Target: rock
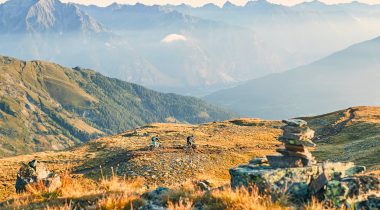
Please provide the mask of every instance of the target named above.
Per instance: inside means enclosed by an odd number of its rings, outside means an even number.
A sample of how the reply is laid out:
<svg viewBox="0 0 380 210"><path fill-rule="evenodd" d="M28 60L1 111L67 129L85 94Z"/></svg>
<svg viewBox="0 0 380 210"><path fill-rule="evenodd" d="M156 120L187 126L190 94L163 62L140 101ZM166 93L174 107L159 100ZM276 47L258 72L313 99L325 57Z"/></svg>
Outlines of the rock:
<svg viewBox="0 0 380 210"><path fill-rule="evenodd" d="M25 188L27 184L34 184L39 182L43 182L50 192L55 190L62 185L61 184L60 178L57 174L53 173L50 173L43 164L36 160L33 160L27 164L23 164L18 173L15 188L16 188L16 192L20 193L26 190L26 188Z"/></svg>
<svg viewBox="0 0 380 210"><path fill-rule="evenodd" d="M296 152L290 151L285 148L280 148L282 149L276 149L277 152L282 154L283 156L292 157L298 157L306 159L312 160L315 158L313 158L311 153L310 153L305 147L304 152Z"/></svg>
<svg viewBox="0 0 380 210"><path fill-rule="evenodd" d="M211 190L211 186L210 188L206 183L202 182L198 182L200 183L197 183L197 186L203 191L207 191Z"/></svg>
<svg viewBox="0 0 380 210"><path fill-rule="evenodd" d="M314 147L317 145L310 140L300 140L288 139L281 137L278 139L282 142L286 144L295 145L302 145L310 147Z"/></svg>
<svg viewBox="0 0 380 210"><path fill-rule="evenodd" d="M354 167L349 170L345 171L345 176L352 176L356 174L362 173L362 172L366 171L366 167L364 166L356 166L358 167Z"/></svg>
<svg viewBox="0 0 380 210"><path fill-rule="evenodd" d="M307 122L303 120L297 119L290 119L286 120L282 120L282 122L283 122L290 126L303 127L307 125Z"/></svg>
<svg viewBox="0 0 380 210"><path fill-rule="evenodd" d="M285 146L286 150L290 151L303 153L304 152L307 150L305 146L303 145L297 145L285 144Z"/></svg>
<svg viewBox="0 0 380 210"><path fill-rule="evenodd" d="M284 132L282 137L288 139L301 140L305 140L313 138L314 136L315 131L311 130L309 132L305 133L294 133Z"/></svg>
<svg viewBox="0 0 380 210"><path fill-rule="evenodd" d="M309 193L312 195L314 195L324 187L331 179L331 175L329 173L325 172L321 174L317 177L317 178L312 181L309 187Z"/></svg>
<svg viewBox="0 0 380 210"><path fill-rule="evenodd" d="M259 164L268 163L268 161L266 157L261 157L259 158L255 158L250 160L249 163L252 164Z"/></svg>
<svg viewBox="0 0 380 210"><path fill-rule="evenodd" d="M157 189L143 194L142 197L149 200L153 200L159 196L162 195L171 191L171 189L164 187L157 187L159 188L155 188Z"/></svg>
<svg viewBox="0 0 380 210"><path fill-rule="evenodd" d="M380 209L380 197L373 195L371 196L369 196L366 202L361 205L363 205L367 207L367 209Z"/></svg>
<svg viewBox="0 0 380 210"><path fill-rule="evenodd" d="M202 182L206 184L210 187L212 188L215 187L215 184L207 180L203 180Z"/></svg>
<svg viewBox="0 0 380 210"><path fill-rule="evenodd" d="M334 180L327 183L325 195L326 202L331 202L332 205L336 207L340 207L345 205L350 208L358 209L368 200L368 196L376 196L376 197L380 196L380 177L361 175L356 176L345 177L338 180Z"/></svg>
<svg viewBox="0 0 380 210"><path fill-rule="evenodd" d="M293 168L282 168L266 166L242 166L236 167L229 170L231 177L231 187L235 189L243 186L248 187L254 184L258 186L261 192L265 192L265 189L271 189L278 190L281 192L287 193L300 199L309 197L309 188L312 180L316 179L324 172L328 173L332 177L335 172L339 172L344 175L346 172L358 171L352 168L359 167L350 162L346 163L337 162L339 163L325 163L303 167Z"/></svg>
<svg viewBox="0 0 380 210"><path fill-rule="evenodd" d="M204 181L198 182L197 186L200 187L201 190L204 191L209 191L216 186L215 185L215 184L207 180L202 180Z"/></svg>
<svg viewBox="0 0 380 210"><path fill-rule="evenodd" d="M143 207L142 210L167 210L168 208L158 205L151 203L152 204L148 204Z"/></svg>
<svg viewBox="0 0 380 210"><path fill-rule="evenodd" d="M278 167L282 168L291 167L300 167L309 166L317 163L316 162L315 160L306 159L298 157L292 157L280 155L268 155L267 158L270 166L273 167Z"/></svg>
<svg viewBox="0 0 380 210"><path fill-rule="evenodd" d="M286 126L281 127L281 128L284 132L295 133L306 133L310 131L310 128L305 126L306 127L299 127L286 125Z"/></svg>

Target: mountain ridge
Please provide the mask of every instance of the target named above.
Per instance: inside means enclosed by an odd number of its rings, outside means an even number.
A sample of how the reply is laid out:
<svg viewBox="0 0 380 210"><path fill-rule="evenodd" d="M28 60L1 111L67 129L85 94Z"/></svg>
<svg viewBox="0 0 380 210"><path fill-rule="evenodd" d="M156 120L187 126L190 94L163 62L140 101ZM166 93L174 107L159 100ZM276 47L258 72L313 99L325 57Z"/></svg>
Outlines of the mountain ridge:
<svg viewBox="0 0 380 210"><path fill-rule="evenodd" d="M357 44L335 53L311 64L303 66L281 73L269 75L258 79L252 80L243 85L230 89L217 92L202 98L209 102L241 113L245 115L268 119L290 118L298 116L307 116L330 112L336 110L359 105L367 105L376 106L380 105L377 95L379 73L375 70L380 66L380 61L378 57L380 54L380 37Z"/></svg>
<svg viewBox="0 0 380 210"><path fill-rule="evenodd" d="M31 152L62 149L105 135L109 135L117 133L143 125L156 122L179 123L194 123L220 121L236 117L241 115L210 105L199 99L192 97L181 96L176 94L163 94L132 83L106 77L91 70L82 69L78 67L71 69L52 63L41 61L24 61L0 55L0 116L1 120L0 127L0 145L9 152L0 149L0 157L21 154L27 154ZM9 154L10 150L14 154Z"/></svg>
<svg viewBox="0 0 380 210"><path fill-rule="evenodd" d="M0 26L0 44L5 47L0 49L0 54L8 55L26 60L45 60L58 63L65 66L84 66L102 73L102 74L141 84L165 85L182 86L179 82L167 75L159 71L133 49L128 40L122 37L106 26L97 21L74 4L70 3L63 3L58 0L21 1L11 0L0 5L0 19L7 24Z"/></svg>

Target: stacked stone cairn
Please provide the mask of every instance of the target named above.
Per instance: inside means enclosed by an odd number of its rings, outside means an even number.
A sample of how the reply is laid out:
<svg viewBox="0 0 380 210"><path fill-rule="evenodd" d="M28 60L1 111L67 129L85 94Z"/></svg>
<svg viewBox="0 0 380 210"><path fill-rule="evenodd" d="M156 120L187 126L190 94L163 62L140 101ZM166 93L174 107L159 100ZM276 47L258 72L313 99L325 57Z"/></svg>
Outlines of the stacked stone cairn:
<svg viewBox="0 0 380 210"><path fill-rule="evenodd" d="M248 188L255 184L261 192L266 193L268 189L278 192L285 193L297 199L307 200L314 196L321 201L324 200L328 206L343 207L350 209L380 209L380 176L373 174L362 174L367 169L363 166L357 166L351 162L321 162L317 163L306 147L315 147L315 145L310 139L314 137L314 132L307 127L307 122L301 120L294 119L282 121L287 124L282 127L283 133L279 140L285 144L285 148L275 150L282 155L270 155L250 160L248 165L240 165L229 170L231 177L231 186L233 189L243 187Z"/></svg>
<svg viewBox="0 0 380 210"><path fill-rule="evenodd" d="M282 121L288 125L281 127L283 131L283 135L279 137L280 141L285 144L285 148L275 150L282 155L271 155L267 156L268 161L270 166L275 167L283 167L281 168L290 167L301 167L308 166L316 164L315 158L312 155L307 149L306 147L315 147L315 145L310 139L314 137L315 132L306 126L307 122L303 120L296 119L284 120Z"/></svg>

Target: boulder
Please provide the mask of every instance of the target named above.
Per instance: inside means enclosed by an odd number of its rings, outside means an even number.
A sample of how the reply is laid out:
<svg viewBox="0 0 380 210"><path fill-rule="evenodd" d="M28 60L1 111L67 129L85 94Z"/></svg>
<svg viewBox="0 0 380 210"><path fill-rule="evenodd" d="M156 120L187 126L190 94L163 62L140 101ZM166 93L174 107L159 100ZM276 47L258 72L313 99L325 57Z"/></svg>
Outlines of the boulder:
<svg viewBox="0 0 380 210"><path fill-rule="evenodd" d="M299 157L293 157L281 155L268 155L267 158L270 166L273 167L278 167L282 168L291 167L301 167L313 165L317 163L315 160L311 159L306 159Z"/></svg>
<svg viewBox="0 0 380 210"><path fill-rule="evenodd" d="M231 177L231 187L234 189L244 186L249 187L253 184L257 185L262 192L265 192L265 189L271 189L286 193L301 199L309 197L309 190L311 182L319 177L323 173L328 173L332 179L337 171L344 177L345 174L353 175L352 172L361 171L353 168L358 168L353 163L349 162L345 163L339 162L336 163L323 163L304 167L292 168L283 168L268 166L257 166L245 165L233 168L229 170Z"/></svg>
<svg viewBox="0 0 380 210"><path fill-rule="evenodd" d="M142 197L149 200L155 200L158 196L162 195L171 191L171 189L164 187L159 187L154 190L143 194Z"/></svg>
<svg viewBox="0 0 380 210"><path fill-rule="evenodd" d="M33 160L27 164L23 163L17 175L16 186L15 184L16 192L20 193L26 190L26 185L31 184L35 184L39 182L43 182L50 192L56 190L62 184L58 175L54 173L50 173L50 171L41 163L37 160Z"/></svg>
<svg viewBox="0 0 380 210"><path fill-rule="evenodd" d="M282 120L282 122L283 122L290 126L301 127L303 127L307 125L307 122L303 120L297 119L289 119L287 120Z"/></svg>
<svg viewBox="0 0 380 210"><path fill-rule="evenodd" d="M356 176L344 177L338 180L334 180L327 183L325 195L326 202L330 203L336 207L341 207L345 206L351 208L360 209L364 205L370 205L369 197L371 198L380 196L380 178L375 176L361 175Z"/></svg>
<svg viewBox="0 0 380 210"><path fill-rule="evenodd" d="M309 132L305 133L294 133L284 132L282 137L288 139L301 140L305 140L313 138L314 136L315 131L311 130Z"/></svg>
<svg viewBox="0 0 380 210"><path fill-rule="evenodd" d="M331 174L327 173L329 172L325 172L321 174L318 177L312 181L309 187L309 193L312 195L314 195L318 193L331 179Z"/></svg>
<svg viewBox="0 0 380 210"><path fill-rule="evenodd" d="M306 133L310 131L310 128L305 126L306 127L299 127L286 125L286 126L281 127L281 128L284 132L295 133Z"/></svg>
<svg viewBox="0 0 380 210"><path fill-rule="evenodd" d="M301 140L289 139L281 137L280 136L279 141L280 141L286 144L295 145L303 145L309 147L314 147L317 145L310 140Z"/></svg>
<svg viewBox="0 0 380 210"><path fill-rule="evenodd" d="M197 186L203 191L208 191L215 187L215 186L216 185L211 182L207 180L203 180L203 181L197 183Z"/></svg>
<svg viewBox="0 0 380 210"><path fill-rule="evenodd" d="M373 195L372 195L368 197L367 201L362 203L363 206L367 207L367 209L380 209L380 197Z"/></svg>

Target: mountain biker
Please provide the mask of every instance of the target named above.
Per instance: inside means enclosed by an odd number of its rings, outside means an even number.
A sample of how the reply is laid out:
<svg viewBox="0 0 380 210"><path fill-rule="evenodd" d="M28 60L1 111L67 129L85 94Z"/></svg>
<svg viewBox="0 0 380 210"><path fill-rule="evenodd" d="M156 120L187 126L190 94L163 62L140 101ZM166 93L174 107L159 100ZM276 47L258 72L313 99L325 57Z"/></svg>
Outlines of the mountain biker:
<svg viewBox="0 0 380 210"><path fill-rule="evenodd" d="M190 135L192 136L188 136L187 139L187 145L190 146L192 145L191 141L193 141L193 139L194 135Z"/></svg>
<svg viewBox="0 0 380 210"><path fill-rule="evenodd" d="M156 147L156 141L159 141L158 136L158 135L155 136L151 138L153 139L151 139L153 144L156 149L157 145Z"/></svg>

